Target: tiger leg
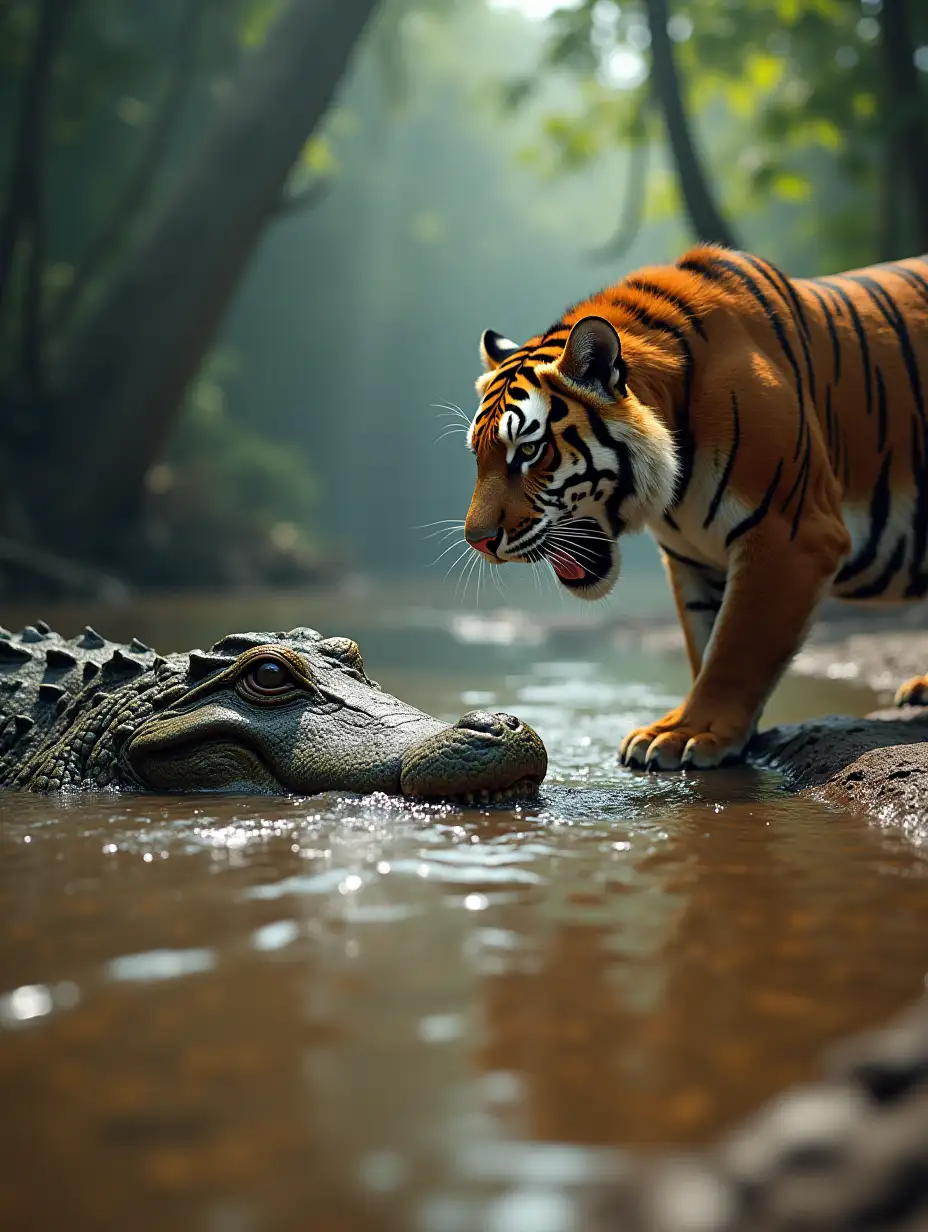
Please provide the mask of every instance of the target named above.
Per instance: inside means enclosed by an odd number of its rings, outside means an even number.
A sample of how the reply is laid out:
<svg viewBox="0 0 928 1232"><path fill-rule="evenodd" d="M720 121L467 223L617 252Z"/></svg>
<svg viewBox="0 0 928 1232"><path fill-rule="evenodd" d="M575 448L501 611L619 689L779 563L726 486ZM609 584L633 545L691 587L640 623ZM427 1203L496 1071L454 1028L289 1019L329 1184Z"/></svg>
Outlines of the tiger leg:
<svg viewBox="0 0 928 1232"><path fill-rule="evenodd" d="M921 706L928 705L928 675L920 675L905 681L898 689L895 696L895 706Z"/></svg>
<svg viewBox="0 0 928 1232"><path fill-rule="evenodd" d="M716 618L720 610L725 587L725 577L721 572L686 562L662 549L662 559L667 573L684 637L687 656L694 681L698 676Z"/></svg>
<svg viewBox="0 0 928 1232"><path fill-rule="evenodd" d="M817 517L801 541L789 542L789 527L764 521L733 546L725 595L698 676L688 697L659 721L629 732L622 744L619 756L625 764L656 769L707 768L739 757L751 735L764 704L799 645L820 598L849 546L846 532L837 518Z"/></svg>

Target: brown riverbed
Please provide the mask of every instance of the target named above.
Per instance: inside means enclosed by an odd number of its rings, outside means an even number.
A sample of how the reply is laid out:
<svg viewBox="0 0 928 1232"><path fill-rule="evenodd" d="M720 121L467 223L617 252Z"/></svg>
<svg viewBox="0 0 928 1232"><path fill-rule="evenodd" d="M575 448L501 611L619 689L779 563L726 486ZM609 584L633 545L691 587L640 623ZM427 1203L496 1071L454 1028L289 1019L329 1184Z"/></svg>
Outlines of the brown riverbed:
<svg viewBox="0 0 928 1232"><path fill-rule="evenodd" d="M435 1232L567 1232L575 1199L616 1167L616 1149L703 1142L788 1083L814 1074L819 1050L836 1037L884 1018L918 994L928 967L928 865L918 843L819 804L786 797L777 776L743 769L686 777L620 773L612 754L621 731L676 699L687 685L683 664L586 629L526 632L526 623L497 616L454 626L426 604L397 617L388 603L289 607L283 598L265 623L282 629L301 622L359 637L370 670L385 686L442 715L480 705L511 708L539 727L552 755L552 773L538 805L508 812L409 807L386 799L0 797L0 1100L0 1227L264 1232L393 1227ZM142 613L89 613L105 632L137 632L168 650L258 622L258 613L205 605L160 612L161 629L137 624ZM782 685L770 717L785 720L836 710L865 713L874 695L849 681L794 678Z"/></svg>

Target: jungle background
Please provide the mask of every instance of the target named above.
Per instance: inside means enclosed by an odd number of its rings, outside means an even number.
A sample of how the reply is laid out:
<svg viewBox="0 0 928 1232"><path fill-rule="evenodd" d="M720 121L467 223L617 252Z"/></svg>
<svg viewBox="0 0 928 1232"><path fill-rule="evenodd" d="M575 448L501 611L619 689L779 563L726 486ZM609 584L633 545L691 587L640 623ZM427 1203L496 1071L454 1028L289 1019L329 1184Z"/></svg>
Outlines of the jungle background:
<svg viewBox="0 0 928 1232"><path fill-rule="evenodd" d="M520 339L547 325L569 303L644 263L671 259L696 238L753 248L795 274L814 274L928 250L928 5L910 0L322 0L0 0L0 596L116 596L130 591L310 586L354 575L444 576L427 524L464 515L474 466L443 403L473 413L478 334L488 326ZM654 554L644 542L631 553L631 568L656 571Z"/></svg>

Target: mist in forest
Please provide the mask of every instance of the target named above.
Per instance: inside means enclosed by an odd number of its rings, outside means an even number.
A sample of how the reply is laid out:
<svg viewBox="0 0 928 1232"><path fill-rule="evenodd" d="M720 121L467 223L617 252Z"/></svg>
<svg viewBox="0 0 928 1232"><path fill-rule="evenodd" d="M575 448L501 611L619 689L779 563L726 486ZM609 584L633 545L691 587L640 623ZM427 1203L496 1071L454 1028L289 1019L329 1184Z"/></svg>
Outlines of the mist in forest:
<svg viewBox="0 0 928 1232"><path fill-rule="evenodd" d="M641 265L671 260L700 237L752 248L794 274L815 274L927 248L928 164L924 101L928 71L928 15L920 5L844 0L799 5L789 0L628 0L169 0L8 0L0 9L0 189L0 594L88 595L116 587L209 589L324 584L353 572L441 580L455 558L432 533L465 513L475 468L461 430L475 409L479 334L490 327L520 341L543 329L573 302ZM654 550L641 538L626 551L626 569L657 570Z"/></svg>

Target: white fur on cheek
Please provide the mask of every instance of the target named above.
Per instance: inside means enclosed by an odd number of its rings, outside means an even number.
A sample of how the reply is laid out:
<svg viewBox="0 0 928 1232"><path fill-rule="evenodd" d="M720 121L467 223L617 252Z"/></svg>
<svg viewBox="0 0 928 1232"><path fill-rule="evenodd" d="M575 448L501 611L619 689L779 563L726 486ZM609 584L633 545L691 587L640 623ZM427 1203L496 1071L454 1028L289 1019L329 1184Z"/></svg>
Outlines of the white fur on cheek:
<svg viewBox="0 0 928 1232"><path fill-rule="evenodd" d="M646 520L658 516L669 507L673 499L679 468L676 450L671 434L655 416L649 432L643 432L626 421L609 422L610 433L615 440L624 442L628 447L635 487L635 496L624 504L622 515L629 530L639 530Z"/></svg>

